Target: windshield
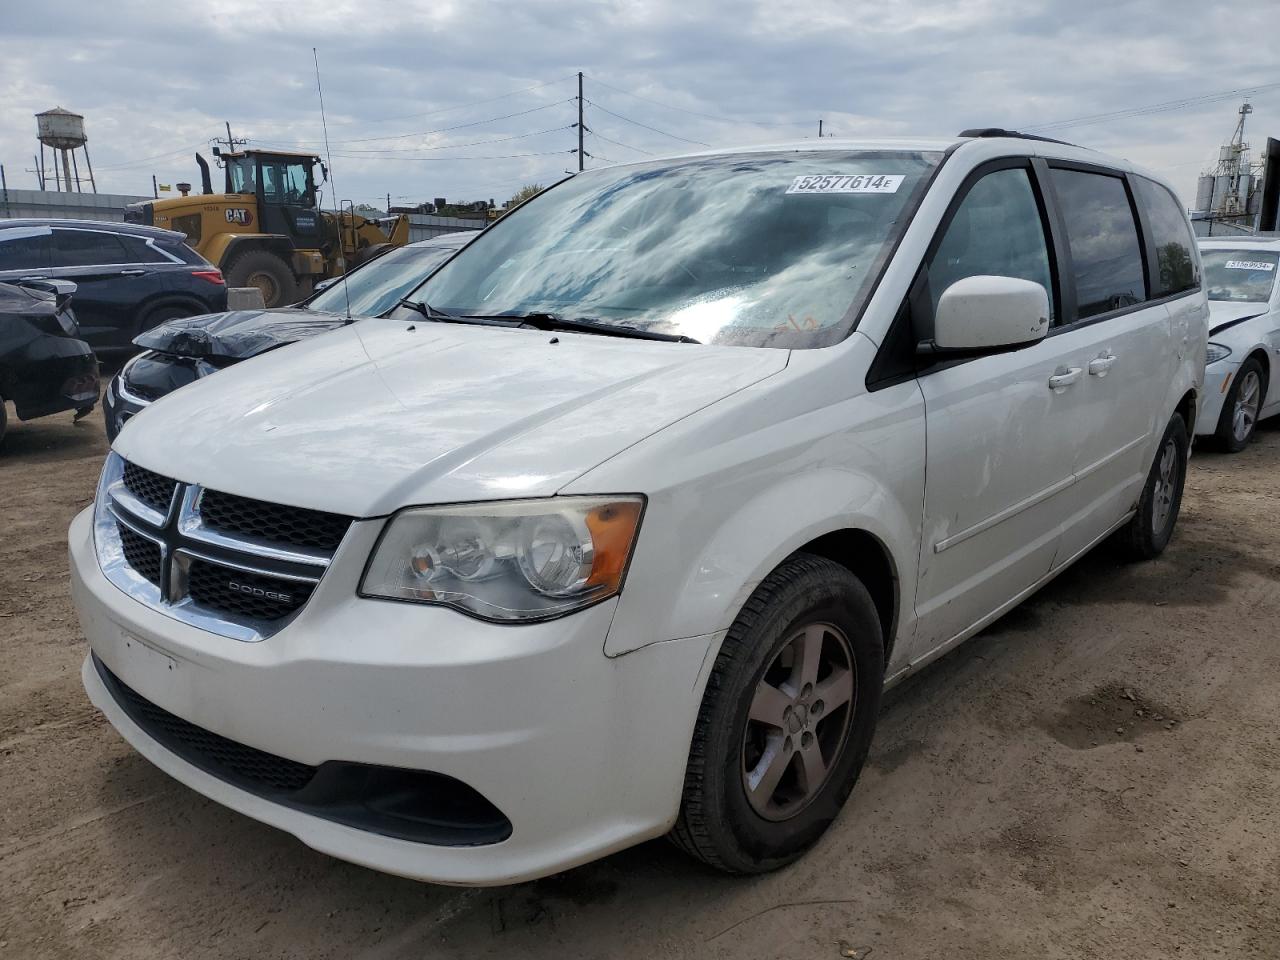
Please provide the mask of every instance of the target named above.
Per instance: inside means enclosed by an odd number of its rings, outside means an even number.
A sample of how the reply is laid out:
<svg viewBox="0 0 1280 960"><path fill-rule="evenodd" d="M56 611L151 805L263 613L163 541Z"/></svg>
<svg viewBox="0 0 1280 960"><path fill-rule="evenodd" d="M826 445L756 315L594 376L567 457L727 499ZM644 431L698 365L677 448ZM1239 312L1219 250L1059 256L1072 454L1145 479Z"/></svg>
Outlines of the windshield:
<svg viewBox="0 0 1280 960"><path fill-rule="evenodd" d="M1268 300L1274 285L1280 253L1246 249L1217 250L1201 250L1205 280L1209 299L1217 301L1264 302Z"/></svg>
<svg viewBox="0 0 1280 960"><path fill-rule="evenodd" d="M347 278L345 294L341 279L314 296L306 305L309 309L345 314L349 295L351 315L375 316L385 313L457 250L451 246L426 246L422 247L400 247L381 256L349 274Z"/></svg>
<svg viewBox="0 0 1280 960"><path fill-rule="evenodd" d="M813 347L844 338L942 154L911 151L823 151L701 157L617 167L581 174L544 193L502 219L414 293L412 299L460 316L543 313L586 318L709 342L758 346Z"/></svg>

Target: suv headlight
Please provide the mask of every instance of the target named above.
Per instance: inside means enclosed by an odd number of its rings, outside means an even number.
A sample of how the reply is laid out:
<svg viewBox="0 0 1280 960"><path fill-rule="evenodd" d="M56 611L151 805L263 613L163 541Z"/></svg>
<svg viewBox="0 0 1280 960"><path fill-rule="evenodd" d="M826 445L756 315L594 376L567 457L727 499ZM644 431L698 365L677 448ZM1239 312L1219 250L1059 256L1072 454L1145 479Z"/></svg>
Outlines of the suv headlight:
<svg viewBox="0 0 1280 960"><path fill-rule="evenodd" d="M1215 362L1223 359L1231 354L1230 348L1218 343L1210 342L1207 347L1206 360L1206 364Z"/></svg>
<svg viewBox="0 0 1280 960"><path fill-rule="evenodd" d="M450 606L482 619L505 621L538 621L561 616L611 597L620 591L638 531L645 500L639 496L572 497L405 509L390 519L375 548L359 589L362 596Z"/></svg>

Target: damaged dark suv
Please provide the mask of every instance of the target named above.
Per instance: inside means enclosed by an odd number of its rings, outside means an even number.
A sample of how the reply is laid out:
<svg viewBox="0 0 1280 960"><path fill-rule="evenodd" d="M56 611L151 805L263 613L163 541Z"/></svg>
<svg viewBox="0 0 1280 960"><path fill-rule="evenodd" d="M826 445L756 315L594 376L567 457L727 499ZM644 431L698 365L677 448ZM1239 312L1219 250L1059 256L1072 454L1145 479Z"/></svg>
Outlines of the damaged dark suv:
<svg viewBox="0 0 1280 960"><path fill-rule="evenodd" d="M40 285L22 286L0 283L0 444L6 432L8 416L5 401L13 402L18 419L24 421L67 410L75 410L80 417L91 411L98 400L99 381L97 360L91 348L81 338L69 304L76 285L67 282L43 281Z"/></svg>

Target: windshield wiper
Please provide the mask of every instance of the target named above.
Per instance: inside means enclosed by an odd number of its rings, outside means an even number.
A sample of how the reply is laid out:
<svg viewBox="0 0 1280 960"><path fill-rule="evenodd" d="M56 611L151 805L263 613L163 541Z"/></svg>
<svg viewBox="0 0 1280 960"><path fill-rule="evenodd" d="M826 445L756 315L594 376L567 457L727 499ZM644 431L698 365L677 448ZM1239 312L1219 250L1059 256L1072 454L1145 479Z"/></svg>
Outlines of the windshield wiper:
<svg viewBox="0 0 1280 960"><path fill-rule="evenodd" d="M618 337L682 343L700 343L696 339L683 335L661 333L628 326L613 324L590 318L567 318L551 312L531 312L522 314L477 315L468 319L489 320L506 320L539 330L552 331L558 330L589 333Z"/></svg>
<svg viewBox="0 0 1280 960"><path fill-rule="evenodd" d="M487 318L479 316L459 316L431 306L430 304L405 298L398 301L397 305L413 310L429 320L440 322L474 325L484 325L508 327L516 327L520 325L519 321L512 318Z"/></svg>

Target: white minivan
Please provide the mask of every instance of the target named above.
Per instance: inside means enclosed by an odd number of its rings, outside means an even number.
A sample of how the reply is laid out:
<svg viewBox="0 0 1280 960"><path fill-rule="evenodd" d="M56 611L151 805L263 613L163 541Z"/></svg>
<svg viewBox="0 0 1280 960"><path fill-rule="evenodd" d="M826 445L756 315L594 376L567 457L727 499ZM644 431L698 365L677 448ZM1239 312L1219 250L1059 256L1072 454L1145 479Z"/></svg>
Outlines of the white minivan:
<svg viewBox="0 0 1280 960"><path fill-rule="evenodd" d="M546 875L663 834L706 862L735 873L773 869L801 855L839 814L868 752L883 689L975 634L1111 534L1136 558L1159 554L1175 526L1204 367L1208 311L1189 223L1165 182L1128 164L1073 146L988 129L945 141L806 141L618 165L573 176L502 218L409 296L397 311L243 363L159 400L125 426L106 461L95 501L69 528L74 597L91 648L82 675L90 698L139 752L189 787L333 855L396 874L456 884L504 883Z"/></svg>

